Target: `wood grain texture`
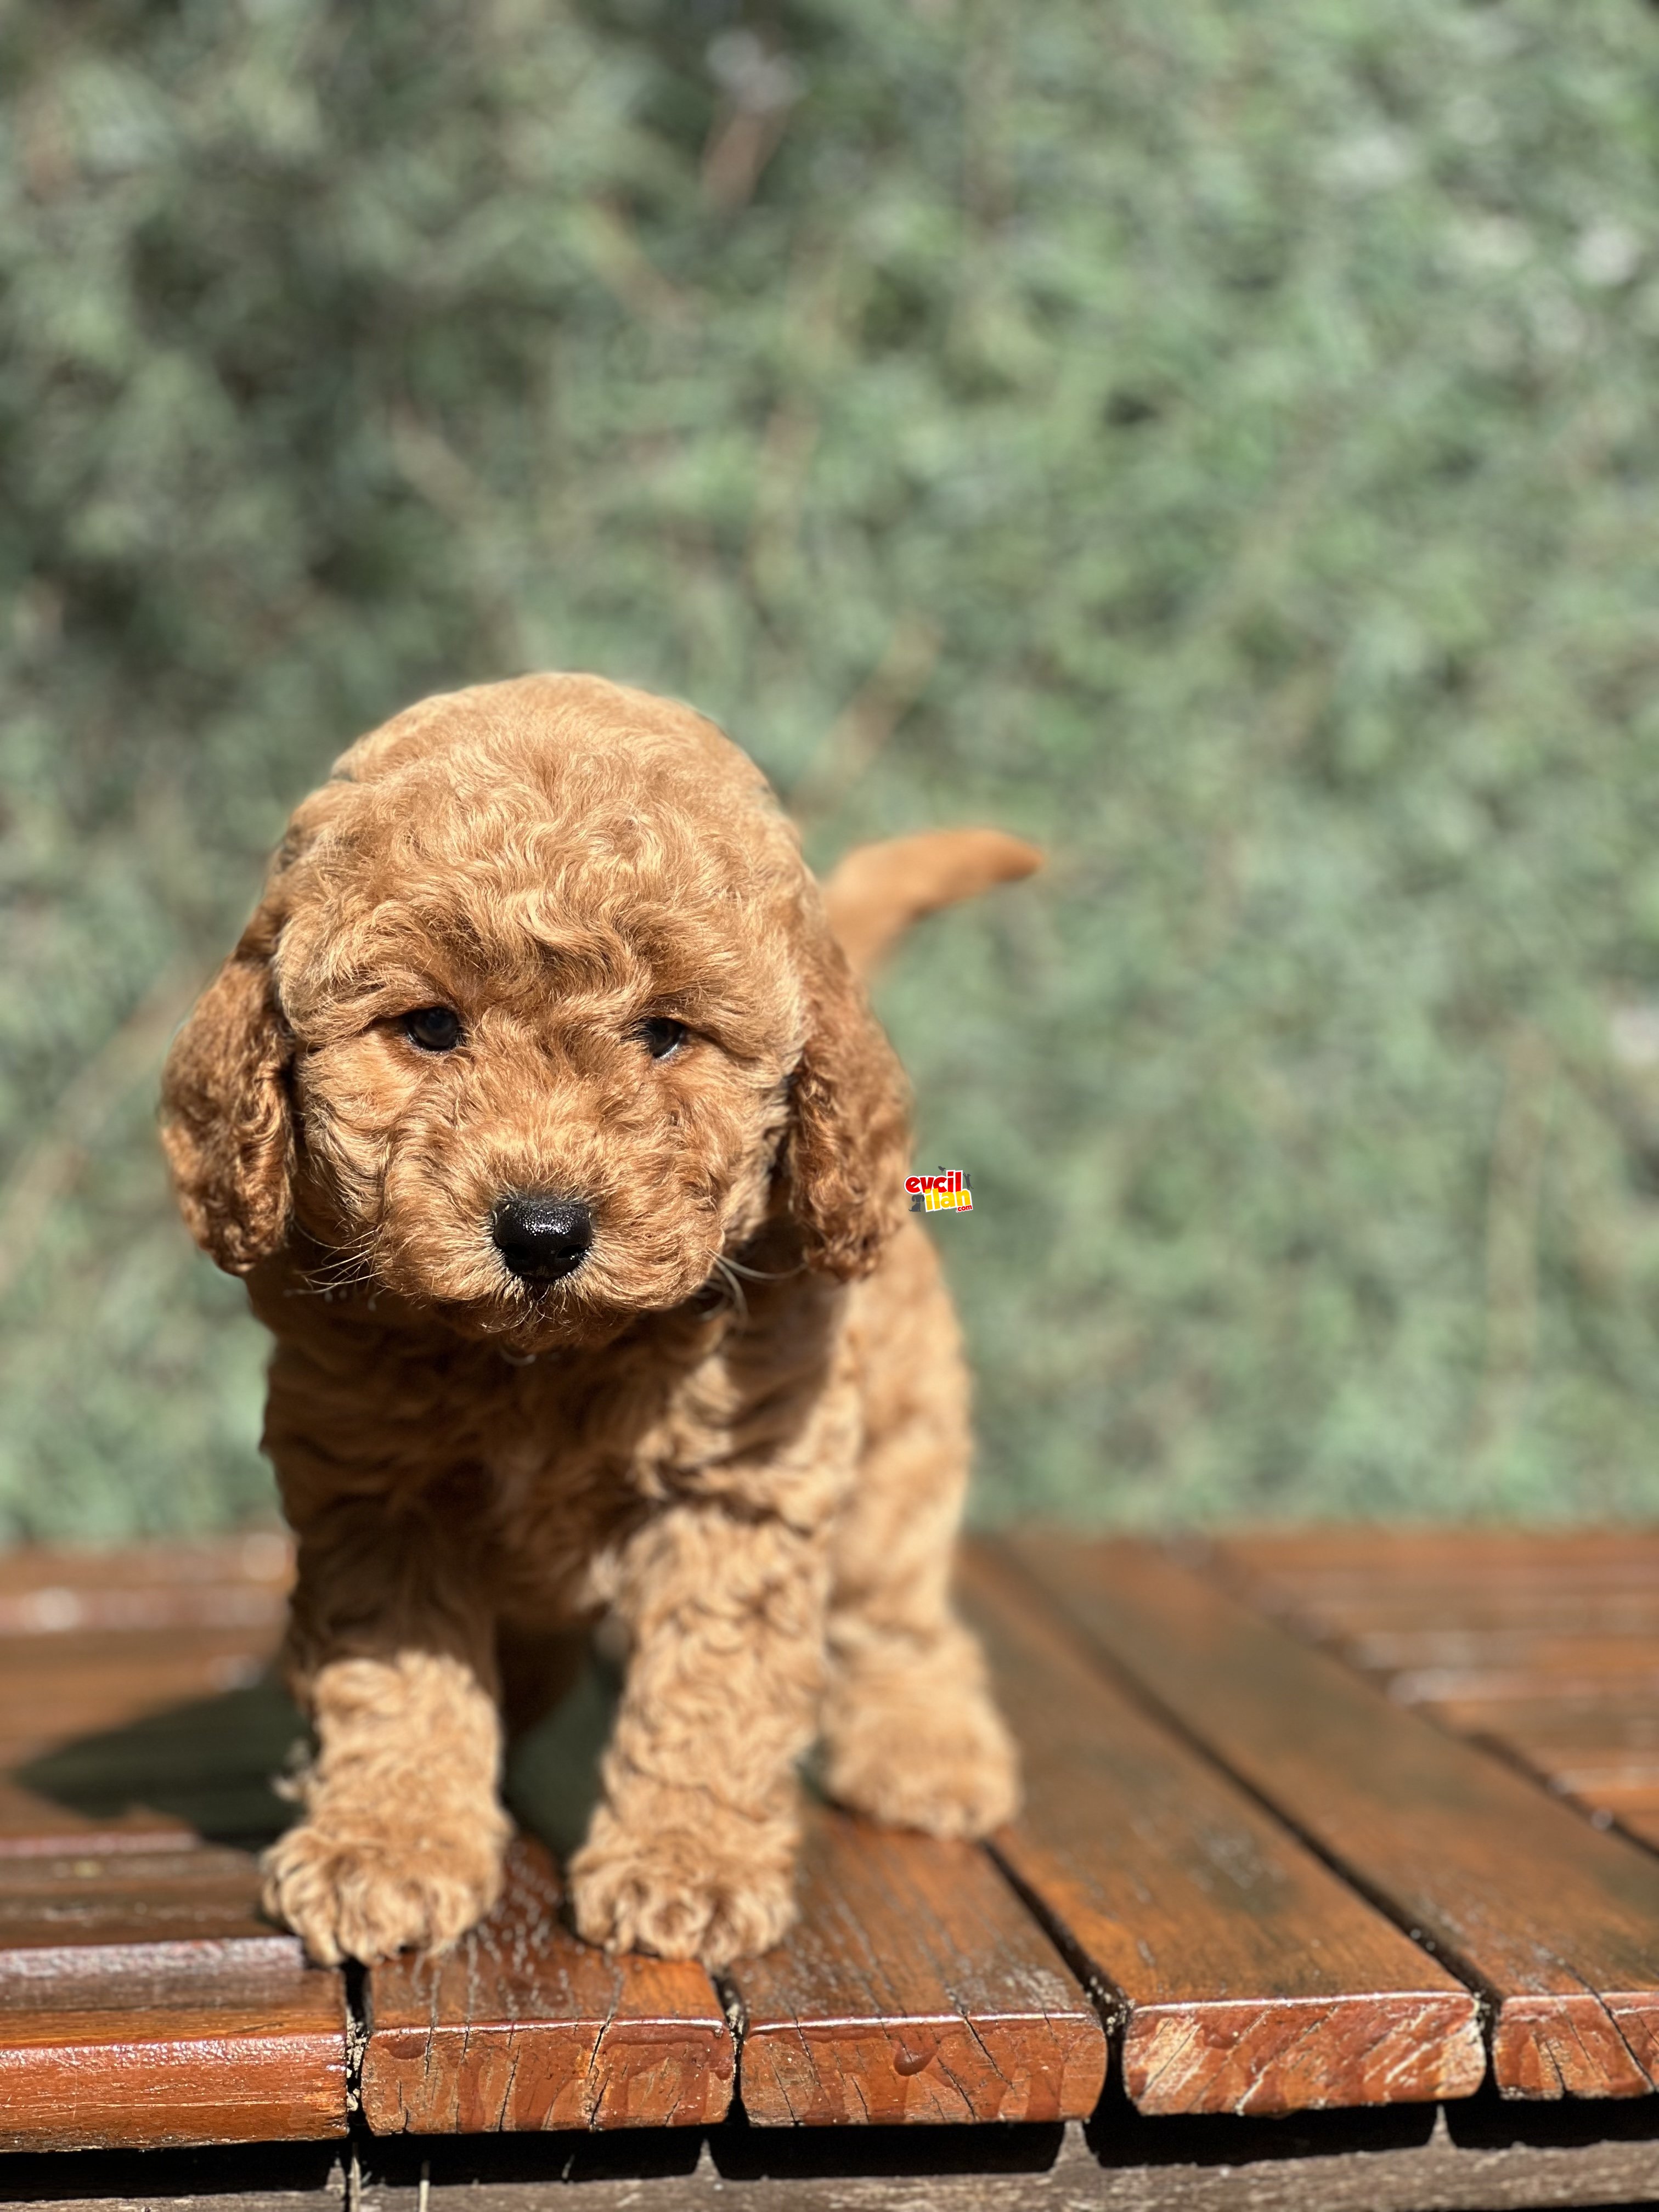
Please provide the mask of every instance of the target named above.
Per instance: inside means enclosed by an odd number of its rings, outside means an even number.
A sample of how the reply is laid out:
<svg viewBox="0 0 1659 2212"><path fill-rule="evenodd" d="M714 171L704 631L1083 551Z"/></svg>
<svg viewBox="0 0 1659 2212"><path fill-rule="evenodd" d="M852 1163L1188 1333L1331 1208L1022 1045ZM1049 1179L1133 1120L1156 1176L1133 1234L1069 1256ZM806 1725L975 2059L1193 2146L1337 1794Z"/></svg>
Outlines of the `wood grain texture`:
<svg viewBox="0 0 1659 2212"><path fill-rule="evenodd" d="M230 1632L244 1637L252 1633L267 1645L280 1632L287 1601L285 1590L278 1584L226 1580L196 1580L177 1587L149 1580L130 1588L100 1582L84 1589L64 1583L0 1590L0 1655L10 1659L14 1645L42 1644L74 1634L158 1634L174 1630Z"/></svg>
<svg viewBox="0 0 1659 2212"><path fill-rule="evenodd" d="M763 1958L736 1962L729 1976L744 2014L739 2082L744 2113L757 2125L1062 2120L1091 2113L1103 2086L1107 2048L1099 2017L1053 1947L979 1849L879 1829L815 1806L809 1819L800 1872L799 1919L782 1944Z"/></svg>
<svg viewBox="0 0 1659 2212"><path fill-rule="evenodd" d="M1487 1993L1494 2007L1491 2061L1501 2091L1526 2098L1635 2096L1651 2090L1659 2070L1659 1863L1623 1837L1599 1832L1514 1769L1448 1735L1152 1546L1028 1535L1014 1539L1014 1553L1105 1662L1122 1670L1340 1867Z"/></svg>
<svg viewBox="0 0 1659 2212"><path fill-rule="evenodd" d="M346 2042L343 1989L339 1976L307 1970L291 1941L269 1935L255 1944L124 1949L90 1961L85 1954L54 1952L49 1972L16 1972L15 1958L0 1964L0 2147L8 2150L161 2147L329 2138L346 2134Z"/></svg>
<svg viewBox="0 0 1659 2212"><path fill-rule="evenodd" d="M195 1844L187 1850L99 1852L81 1847L0 1857L0 1970L45 1971L27 1962L38 1952L69 1959L142 1947L195 1947L215 1955L225 1944L293 1944L265 1919L260 1909L258 1863L247 1853Z"/></svg>
<svg viewBox="0 0 1659 2212"><path fill-rule="evenodd" d="M1413 1539L1404 1553L1387 1543L1363 1566L1353 1562L1347 1531L1301 1530L1287 1563L1280 1539L1224 1540L1214 1547L1215 1565L1251 1599L1382 1684L1395 1701L1416 1705L1449 1731L1481 1743L1529 1772L1601 1826L1615 1822L1628 1834L1651 1844L1659 1808L1659 1542L1650 1532L1626 1531L1616 1556L1607 1555L1605 1531L1561 1552L1529 1533L1443 1531L1432 1551ZM1462 1571L1466 1553L1478 1562L1474 1572Z"/></svg>
<svg viewBox="0 0 1659 2212"><path fill-rule="evenodd" d="M373 1970L369 1985L372 2025L363 2062L361 2092L363 2118L378 2134L517 2131L554 2129L704 2125L723 2117L731 2099L734 2065L732 2033L708 1977L698 1966L631 1956L613 1960L580 1942L562 1923L561 1887L550 1858L540 1845L522 1837L512 1846L504 1898L486 1923L440 1959L404 1956Z"/></svg>
<svg viewBox="0 0 1659 2212"><path fill-rule="evenodd" d="M204 1842L200 1816L256 1781L254 1769L293 1726L246 1692L203 1698L261 1669L277 1634L290 1560L281 1540L258 1538L115 1553L15 1552L0 1556L0 1735L12 1772L0 1784L0 2144L8 2149L139 2148L336 2137L346 2132L347 2021L343 1978L307 1968L296 1942L264 1919L254 1857ZM171 1801L162 1808L142 1802L150 1788Z"/></svg>
<svg viewBox="0 0 1659 2212"><path fill-rule="evenodd" d="M7 1768L90 1732L107 1731L192 1700L246 1689L265 1672L279 1639L294 1567L291 1544L273 1532L191 1544L164 1544L113 1550L21 1547L0 1554L0 1765Z"/></svg>
<svg viewBox="0 0 1659 2212"><path fill-rule="evenodd" d="M963 1560L962 1595L991 1657L1000 1698L1024 1748L1027 1801L1024 1815L997 1840L1005 1860L1118 1996L1123 2012L1122 2063L1127 2096L1146 2114L1219 2112L1258 2115L1468 2095L1484 2078L1485 2060L1475 1998L1195 1753L1144 1713L1047 1623L987 1547L970 1547Z"/></svg>
<svg viewBox="0 0 1659 2212"><path fill-rule="evenodd" d="M1659 1589L1645 1580L1642 1585L1547 1579L1538 1576L1427 1578L1404 1571L1399 1580L1345 1577L1334 1588L1320 1577L1252 1577L1250 1594L1259 1604L1287 1618L1304 1633L1338 1635L1346 1641L1375 1638L1379 1664L1414 1663L1418 1655L1407 1647L1395 1657L1384 1639L1452 1632L1482 1638L1519 1628L1530 1633L1653 1636L1659 1633ZM1213 1547L1218 1559L1231 1560L1232 1548L1223 1540Z"/></svg>
<svg viewBox="0 0 1659 2212"><path fill-rule="evenodd" d="M1615 1815L1619 1827L1633 1838L1656 1852L1659 1852L1659 1811L1645 1807L1626 1805L1617 1808Z"/></svg>
<svg viewBox="0 0 1659 2212"><path fill-rule="evenodd" d="M293 1579L294 1554L291 1539L278 1530L258 1530L227 1537L185 1541L161 1541L125 1547L19 1545L0 1553L0 1595L60 1589L80 1593L109 1590L126 1594L149 1589L176 1593L206 1585L261 1588L285 1594Z"/></svg>
<svg viewBox="0 0 1659 2212"><path fill-rule="evenodd" d="M201 1846L179 1851L95 1851L85 1846L0 1859L0 2143L11 2149L155 2146L312 2138L343 2134L346 2124L345 2006L342 1978L307 1969L296 1942L266 1923L258 1910L258 1867L248 1855Z"/></svg>
<svg viewBox="0 0 1659 2212"><path fill-rule="evenodd" d="M203 1544L151 1546L118 1552L21 1548L0 1555L0 1856L45 1856L68 1846L95 1853L189 1850L199 1838L267 1840L292 1814L269 1787L303 1728L296 1712L265 1674L279 1634L293 1564L287 1540L261 1533Z"/></svg>
<svg viewBox="0 0 1659 2212"><path fill-rule="evenodd" d="M1224 1540L1227 1553L1260 1573L1290 1577L1310 1575L1328 1582L1345 1574L1358 1582L1399 1581L1402 1577L1436 1577L1467 1588L1478 1580L1531 1575L1558 1588L1565 1579L1599 1576L1627 1583L1659 1572L1659 1529L1652 1527L1549 1528L1492 1526L1454 1528L1443 1524L1385 1526L1368 1522L1233 1532Z"/></svg>
<svg viewBox="0 0 1659 2212"><path fill-rule="evenodd" d="M1361 1669L1385 1680L1389 1696L1396 1704L1437 1708L1457 1703L1527 1703L1550 1692L1591 1702L1659 1696L1659 1641L1540 1638L1507 1639L1509 1648L1480 1650L1473 1638L1463 1639L1462 1651L1443 1647L1440 1656L1413 1666L1358 1657Z"/></svg>
<svg viewBox="0 0 1659 2212"><path fill-rule="evenodd" d="M268 1680L246 1689L185 1702L36 1751L0 1789L0 1853L31 1848L29 1836L101 1829L127 1849L135 1832L173 1831L223 1840L268 1840L292 1819L294 1808L276 1796L270 1778L283 1771L304 1731L301 1717L276 1685Z"/></svg>
<svg viewBox="0 0 1659 2212"><path fill-rule="evenodd" d="M1607 1532L1572 1532L1559 1542L1528 1531L1379 1532L1368 1557L1356 1559L1352 1531L1326 1529L1224 1539L1212 1547L1213 1564L1254 1605L1285 1620L1297 1633L1326 1644L1361 1670L1385 1680L1398 1702L1443 1706L1453 1702L1529 1703L1541 1698L1572 1698L1589 1704L1659 1698L1659 1545L1649 1532L1627 1532L1612 1552Z"/></svg>
<svg viewBox="0 0 1659 2212"><path fill-rule="evenodd" d="M1644 1697L1585 1698L1571 1694L1519 1701L1459 1700L1435 1710L1438 1718L1455 1733L1502 1738L1517 1745L1547 1767L1562 1760L1641 1765L1659 1771L1659 1700Z"/></svg>
<svg viewBox="0 0 1659 2212"><path fill-rule="evenodd" d="M48 1856L69 1848L100 1853L131 1850L143 1851L188 1850L198 1841L198 1831L184 1820L139 1807L125 1807L110 1817L100 1819L0 1774L0 1857Z"/></svg>
<svg viewBox="0 0 1659 2212"><path fill-rule="evenodd" d="M59 1708L78 1726L83 1708L111 1706L112 1717L123 1717L155 1699L242 1686L267 1666L280 1634L280 1622L248 1625L176 1624L153 1629L85 1628L33 1639L0 1638L0 1698L7 1705L8 1732L39 1735L56 1723Z"/></svg>

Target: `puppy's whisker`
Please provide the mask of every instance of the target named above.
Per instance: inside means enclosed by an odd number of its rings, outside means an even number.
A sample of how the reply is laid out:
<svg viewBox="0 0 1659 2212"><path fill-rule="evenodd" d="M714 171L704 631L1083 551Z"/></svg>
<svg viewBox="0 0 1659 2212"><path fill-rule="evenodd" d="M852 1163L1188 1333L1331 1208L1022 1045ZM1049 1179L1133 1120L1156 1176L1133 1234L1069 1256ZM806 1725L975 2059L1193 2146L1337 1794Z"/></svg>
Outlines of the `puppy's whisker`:
<svg viewBox="0 0 1659 2212"><path fill-rule="evenodd" d="M309 1273L308 1279L319 1284L337 1284L361 1278L366 1271L373 1270L373 1254L371 1250L366 1250L340 1255Z"/></svg>
<svg viewBox="0 0 1659 2212"><path fill-rule="evenodd" d="M372 1249L380 1234L376 1228L370 1228L337 1245L319 1247L325 1261L339 1261L361 1257Z"/></svg>
<svg viewBox="0 0 1659 2212"><path fill-rule="evenodd" d="M760 1282L773 1282L788 1280L805 1271L801 1265L785 1271L763 1271L751 1267L725 1255L716 1263L730 1273L747 1280Z"/></svg>
<svg viewBox="0 0 1659 2212"><path fill-rule="evenodd" d="M301 1279L303 1289L311 1294L325 1294L350 1287L358 1278L354 1271L331 1269L307 1273Z"/></svg>
<svg viewBox="0 0 1659 2212"><path fill-rule="evenodd" d="M307 1293L325 1297L342 1293L374 1280L376 1273L375 1259L378 1231L370 1231L343 1246L329 1249L319 1265L301 1275L301 1285Z"/></svg>
<svg viewBox="0 0 1659 2212"><path fill-rule="evenodd" d="M710 1280L718 1279L726 1295L725 1302L732 1306L741 1323L748 1321L747 1303L742 1283L738 1279L738 1272L731 1262L722 1255L716 1255Z"/></svg>
<svg viewBox="0 0 1659 2212"><path fill-rule="evenodd" d="M358 1288L365 1287L375 1279L372 1271L362 1274L324 1280L304 1278L300 1285L302 1294L327 1299L343 1296Z"/></svg>
<svg viewBox="0 0 1659 2212"><path fill-rule="evenodd" d="M329 1259L313 1272L319 1277L354 1272L373 1259L374 1240L368 1239L350 1247L342 1248L331 1254Z"/></svg>

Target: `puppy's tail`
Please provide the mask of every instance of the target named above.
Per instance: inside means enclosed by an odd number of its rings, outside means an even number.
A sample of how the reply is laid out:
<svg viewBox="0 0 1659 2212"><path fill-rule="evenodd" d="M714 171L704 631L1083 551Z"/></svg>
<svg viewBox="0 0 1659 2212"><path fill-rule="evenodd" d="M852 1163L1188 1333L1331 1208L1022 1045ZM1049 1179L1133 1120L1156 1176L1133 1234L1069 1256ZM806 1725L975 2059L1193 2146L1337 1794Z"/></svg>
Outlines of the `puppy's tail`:
<svg viewBox="0 0 1659 2212"><path fill-rule="evenodd" d="M976 896L998 884L1025 878L1042 866L1042 855L1035 847L1003 832L987 829L941 830L856 847L844 855L823 885L830 925L857 974L867 978L909 926L930 913Z"/></svg>

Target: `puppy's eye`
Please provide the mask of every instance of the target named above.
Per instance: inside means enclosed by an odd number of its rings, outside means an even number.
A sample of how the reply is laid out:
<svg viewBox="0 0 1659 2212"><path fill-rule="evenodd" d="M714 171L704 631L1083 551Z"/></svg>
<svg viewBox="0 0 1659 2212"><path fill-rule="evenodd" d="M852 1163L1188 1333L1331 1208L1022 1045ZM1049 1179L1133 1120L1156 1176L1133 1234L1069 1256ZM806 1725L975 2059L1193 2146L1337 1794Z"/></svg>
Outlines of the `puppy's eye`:
<svg viewBox="0 0 1659 2212"><path fill-rule="evenodd" d="M665 1060L673 1055L686 1041L688 1031L683 1024L668 1018L651 1018L640 1024L635 1032L653 1059Z"/></svg>
<svg viewBox="0 0 1659 2212"><path fill-rule="evenodd" d="M461 1041L462 1030L459 1018L453 1009L443 1006L433 1006L415 1010L404 1018L403 1032L410 1042L428 1053L444 1053L453 1050Z"/></svg>

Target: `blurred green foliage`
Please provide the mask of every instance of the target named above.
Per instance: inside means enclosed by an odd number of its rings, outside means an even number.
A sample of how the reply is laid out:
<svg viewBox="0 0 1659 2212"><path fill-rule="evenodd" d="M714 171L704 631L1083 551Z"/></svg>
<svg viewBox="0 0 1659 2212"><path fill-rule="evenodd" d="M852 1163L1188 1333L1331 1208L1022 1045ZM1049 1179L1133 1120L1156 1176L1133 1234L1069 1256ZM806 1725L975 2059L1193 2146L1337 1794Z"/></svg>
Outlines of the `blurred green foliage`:
<svg viewBox="0 0 1659 2212"><path fill-rule="evenodd" d="M1659 1510L1659 585L1653 350L1659 336L1659 16L1628 0L1149 4L1151 0L790 0L770 11L695 1L11 0L0 21L0 1533L107 1535L263 1515L258 1333L172 1218L151 1129L155 1073L169 1029L244 915L286 809L354 734L423 690L536 665L589 665L690 697L723 720L798 802L821 860L855 838L941 821L999 821L1050 848L1048 877L926 927L882 990L920 1093L920 1158L970 1170L975 1213L939 1222L981 1378L981 1510L1133 1520L1307 1513L1618 1513Z"/></svg>

